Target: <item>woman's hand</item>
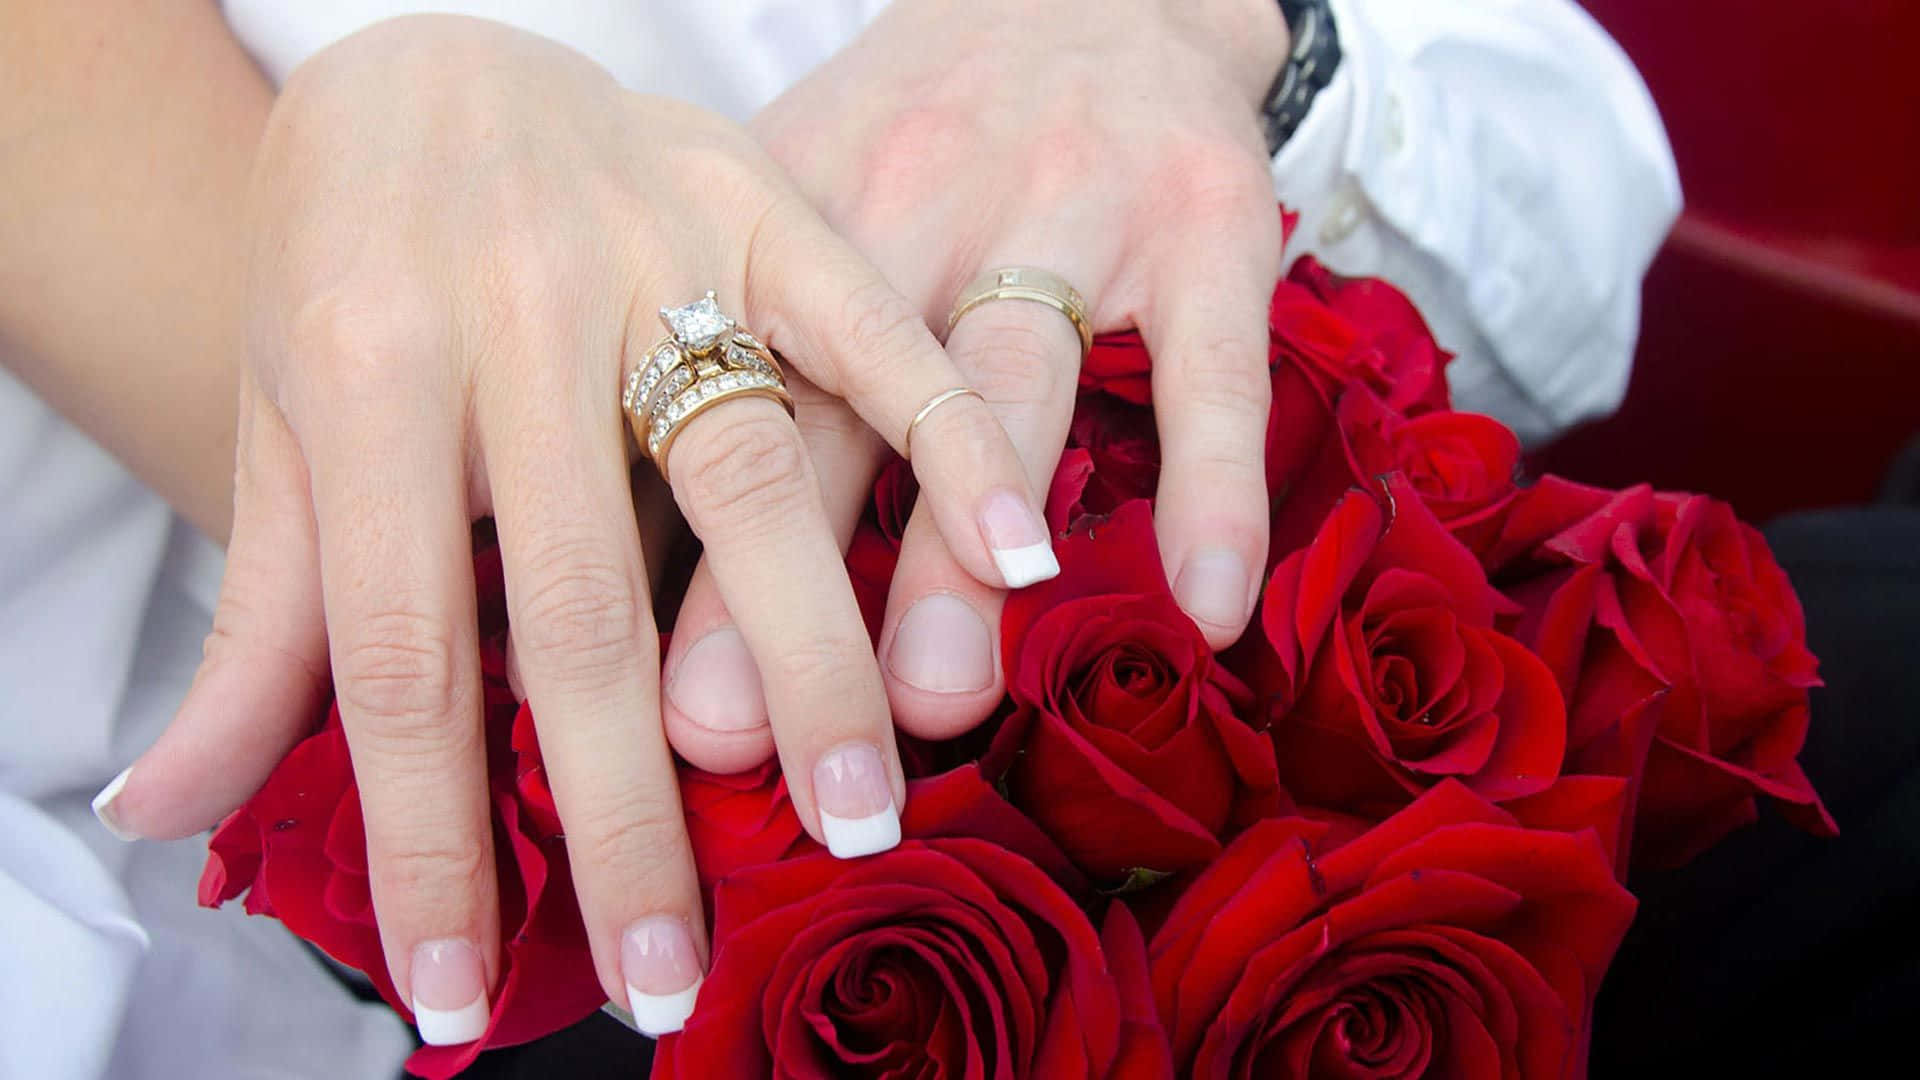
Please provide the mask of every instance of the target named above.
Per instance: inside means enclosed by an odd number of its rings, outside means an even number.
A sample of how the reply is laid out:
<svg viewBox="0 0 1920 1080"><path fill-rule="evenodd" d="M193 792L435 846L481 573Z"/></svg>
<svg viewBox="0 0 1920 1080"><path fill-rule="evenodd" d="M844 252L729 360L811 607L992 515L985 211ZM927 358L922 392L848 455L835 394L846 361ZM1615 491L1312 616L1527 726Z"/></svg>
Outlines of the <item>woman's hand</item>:
<svg viewBox="0 0 1920 1080"><path fill-rule="evenodd" d="M921 402L963 381L913 307L834 234L743 130L696 107L625 92L585 58L541 39L482 21L427 16L385 23L320 53L287 82L258 153L249 208L253 234L233 542L207 657L173 727L134 767L102 815L131 834L175 838L205 828L248 796L305 728L330 676L351 748L365 815L373 896L392 976L433 1042L477 1038L498 966L498 924L479 701L469 523L486 514L497 519L519 675L533 703L600 977L614 1000L631 999L644 1027L677 1028L706 955L699 900L660 711L658 652L620 404L621 375L662 332L655 311L717 290L722 305L793 364L795 393L813 410L830 393L897 448ZM743 397L689 420L668 458L674 493L772 701L771 720L800 819L836 852L891 845L904 795L884 689L798 429L775 401ZM993 582L1001 513L1044 535L1019 457L984 404L943 408L915 433L917 471L958 562Z"/></svg>
<svg viewBox="0 0 1920 1080"><path fill-rule="evenodd" d="M1266 557L1268 506L1262 457L1269 396L1265 315L1281 263L1281 236L1257 105L1287 54L1287 31L1274 0L1079 0L1041 4L1010 0L898 0L851 46L769 106L751 127L833 223L937 326L943 326L958 293L978 272L1018 264L1058 273L1085 295L1096 331L1139 326L1154 356L1153 387L1163 458L1156 523L1174 595L1217 647L1235 641L1249 619ZM980 721L1003 695L998 629L1003 593L968 573L965 555L943 542L934 499L921 503L906 531L880 646L888 691L899 726L926 737L950 736ZM1012 435L1032 486L1044 492L1065 444L1082 347L1067 317L1037 302L991 302L975 308L952 329L948 353ZM770 751L764 706L743 653L688 652L733 619L704 568L692 582L667 659L669 734L680 753L709 768L744 767ZM841 541L849 539L877 461L829 432L813 439L815 457L841 463L825 473ZM670 690L679 671L741 673L702 685L741 687L734 695L683 700Z"/></svg>

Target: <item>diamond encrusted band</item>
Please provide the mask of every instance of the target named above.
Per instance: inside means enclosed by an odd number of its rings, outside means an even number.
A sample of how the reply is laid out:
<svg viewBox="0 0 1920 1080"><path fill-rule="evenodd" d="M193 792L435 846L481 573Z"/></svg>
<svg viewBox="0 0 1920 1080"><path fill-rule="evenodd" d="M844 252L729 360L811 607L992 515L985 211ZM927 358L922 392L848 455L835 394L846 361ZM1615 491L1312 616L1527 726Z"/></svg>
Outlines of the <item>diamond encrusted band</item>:
<svg viewBox="0 0 1920 1080"><path fill-rule="evenodd" d="M776 358L764 344L721 312L711 290L703 298L689 305L659 310L669 334L652 345L627 375L620 400L637 442L665 478L668 474L666 461L672 445L688 421L717 404L738 397L756 396L772 398L793 414L794 404Z"/></svg>

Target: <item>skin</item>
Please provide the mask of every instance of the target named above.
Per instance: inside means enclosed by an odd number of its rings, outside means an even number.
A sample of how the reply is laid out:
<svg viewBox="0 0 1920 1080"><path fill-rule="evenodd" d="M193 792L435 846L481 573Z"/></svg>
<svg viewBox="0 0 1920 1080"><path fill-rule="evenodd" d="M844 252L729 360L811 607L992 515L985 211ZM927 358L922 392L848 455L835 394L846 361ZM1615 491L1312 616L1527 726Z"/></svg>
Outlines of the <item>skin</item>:
<svg viewBox="0 0 1920 1080"><path fill-rule="evenodd" d="M1257 107L1289 45L1285 26L1271 0L1019 3L1015 0L897 0L856 41L755 117L752 128L838 228L936 325L943 327L956 295L982 269L1029 264L1061 274L1085 296L1096 331L1139 327L1155 359L1152 389L1164 460L1155 523L1174 594L1217 648L1237 640L1250 618L1267 549L1267 501L1262 454L1268 407L1266 308L1280 270L1281 238ZM895 723L922 737L949 738L979 723L1005 694L997 630L1005 593L965 572L922 504L908 525L880 644ZM1063 449L1074 398L1081 343L1065 316L1038 303L994 302L972 310L947 338L948 353L1012 436L1036 490L1045 490ZM932 596L948 616L936 638L949 651L972 634L988 664L970 688L934 693L900 676L892 655L906 611ZM772 751L771 728L740 722L765 700L738 701L725 731L704 724L669 699L666 712L672 743L684 757L718 771L751 766ZM825 478L837 536L847 544L879 463L875 443L843 440L834 427L809 440ZM731 620L706 568L693 576L666 660L670 687L688 647ZM1187 568L1202 556L1218 567L1223 555L1241 567L1238 587L1199 589ZM723 667L706 656L703 675Z"/></svg>
<svg viewBox="0 0 1920 1080"><path fill-rule="evenodd" d="M498 979L498 924L480 734L469 523L487 515L497 522L515 631L517 673L534 705L596 961L610 998L624 998L621 942L630 927L662 917L687 924L701 952L700 903L659 708L657 637L616 397L623 365L661 334L653 310L713 290L793 366L796 395L810 402L830 393L897 447L918 403L962 380L912 308L827 226L744 129L700 108L626 91L580 54L493 22L421 16L385 22L317 54L283 86L253 152L247 189L233 527L225 580L205 660L171 728L135 766L109 813L125 831L163 839L199 831L248 795L303 731L330 672L361 784L374 901L394 982L409 996L411 965L432 942L465 943L477 952L485 983ZM673 492L773 689L796 809L821 839L814 764L851 745L873 750L895 808L905 799L882 685L798 427L770 400L724 402L684 430L671 457ZM921 426L917 471L975 571L999 581L975 509L1010 492L1038 519L1017 455L985 405L968 401Z"/></svg>
<svg viewBox="0 0 1920 1080"><path fill-rule="evenodd" d="M203 830L250 795L302 730L331 676L362 783L375 902L394 980L405 994L415 944L474 941L491 983L498 935L478 736L468 523L495 516L506 562L516 678L533 700L603 984L619 1001L623 928L660 915L684 920L705 947L665 734L693 762L725 767L780 753L803 821L820 836L810 777L823 753L856 742L879 750L896 807L905 800L889 722L932 735L975 723L1001 694L1000 678L970 693L928 695L883 672L903 611L930 594L951 595L996 628L1001 586L977 512L996 493L1033 503L1061 453L1079 343L1062 316L1036 304L990 303L961 322L944 353L930 333L973 272L1013 262L1056 270L1087 294L1097 330L1139 325L1153 347L1166 467L1159 525L1171 581L1203 545L1263 563L1264 305L1278 271L1279 238L1254 107L1286 49L1285 31L1270 0L1035 5L901 0L853 46L777 102L746 132L702 109L623 91L579 54L495 24L441 17L394 19L330 47L296 72L276 100L209 5L0 3L6 26L0 100L0 203L24 211L0 219L0 339L13 370L216 538L231 535L227 574L205 661L173 727L135 766L112 810L130 832L163 839ZM789 359L798 423L764 400L727 403L687 429L674 451L672 492L631 463L613 404L623 363L660 334L650 312L706 290ZM876 664L838 561L875 470L923 401L956 384L983 391L939 408L913 434L921 487ZM761 712L717 733L662 699L652 602L661 554L681 516L705 543L664 668L669 688L690 645L728 627ZM1236 610L1194 610L1219 645L1239 635L1253 600Z"/></svg>

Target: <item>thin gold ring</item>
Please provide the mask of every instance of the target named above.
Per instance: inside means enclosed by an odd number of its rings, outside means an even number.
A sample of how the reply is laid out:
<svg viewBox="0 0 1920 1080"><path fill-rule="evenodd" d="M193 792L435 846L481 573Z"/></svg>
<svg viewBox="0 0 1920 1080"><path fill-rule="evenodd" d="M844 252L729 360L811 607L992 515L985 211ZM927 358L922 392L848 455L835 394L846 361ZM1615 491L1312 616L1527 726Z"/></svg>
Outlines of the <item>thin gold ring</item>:
<svg viewBox="0 0 1920 1080"><path fill-rule="evenodd" d="M777 358L763 343L719 311L711 290L702 299L681 307L659 309L669 333L651 345L627 375L621 397L622 408L637 443L669 482L668 455L679 435L696 416L723 402L745 397L766 397L780 403L791 416L795 407Z"/></svg>
<svg viewBox="0 0 1920 1080"><path fill-rule="evenodd" d="M1083 362L1090 352L1093 337L1083 297L1061 276L1039 268L1012 266L986 271L976 277L962 290L948 319L947 328L950 334L961 318L977 306L996 300L1024 300L1042 303L1064 314L1072 323L1080 339Z"/></svg>
<svg viewBox="0 0 1920 1080"><path fill-rule="evenodd" d="M908 424L903 442L904 457L910 460L911 452L911 442L914 432L921 422L942 404L957 398L967 396L984 399L979 392L969 387L955 387L936 394L927 401L916 413Z"/></svg>

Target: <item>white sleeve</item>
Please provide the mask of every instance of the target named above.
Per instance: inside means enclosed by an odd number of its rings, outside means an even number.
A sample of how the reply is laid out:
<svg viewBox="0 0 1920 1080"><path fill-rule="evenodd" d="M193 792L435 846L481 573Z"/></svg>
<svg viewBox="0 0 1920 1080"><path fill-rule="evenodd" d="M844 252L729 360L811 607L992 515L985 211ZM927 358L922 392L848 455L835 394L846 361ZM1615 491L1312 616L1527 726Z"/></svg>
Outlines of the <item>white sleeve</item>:
<svg viewBox="0 0 1920 1080"><path fill-rule="evenodd" d="M1406 291L1456 358L1450 373L1458 406L1498 416L1531 442L1616 407L1625 391L1638 327L1640 282L1681 205L1672 153L1650 95L1631 63L1599 26L1570 0L1330 0L1343 56L1334 78L1273 162L1280 201L1302 214L1287 256L1312 253L1337 273L1382 276Z"/></svg>

